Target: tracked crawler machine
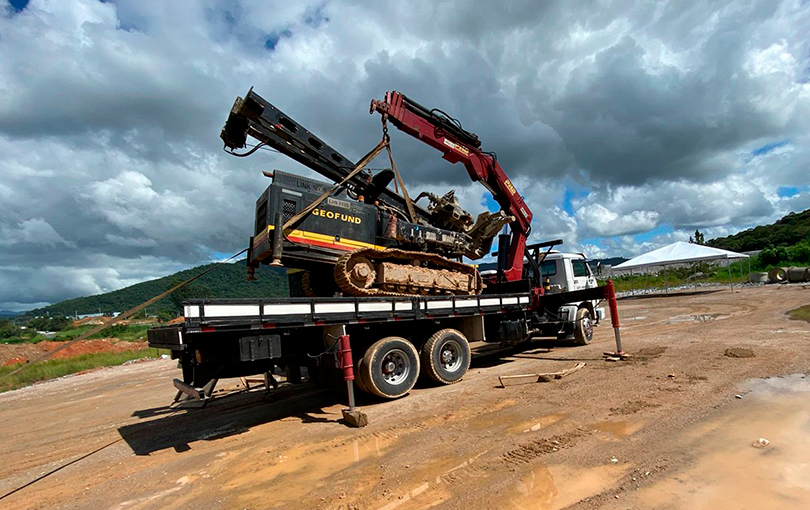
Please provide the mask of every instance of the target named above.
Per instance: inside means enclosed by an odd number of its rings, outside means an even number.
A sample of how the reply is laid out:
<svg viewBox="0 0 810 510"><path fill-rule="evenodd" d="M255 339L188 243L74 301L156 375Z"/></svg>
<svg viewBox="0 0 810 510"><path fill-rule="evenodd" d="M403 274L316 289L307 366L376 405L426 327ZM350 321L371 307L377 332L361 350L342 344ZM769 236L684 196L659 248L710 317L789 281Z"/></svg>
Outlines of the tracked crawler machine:
<svg viewBox="0 0 810 510"><path fill-rule="evenodd" d="M384 101L372 100L370 112L382 115L383 141L359 162L354 163L250 89L245 98L237 98L221 134L227 150L238 156L246 156L265 146L298 161L337 184L331 184L282 172L265 172L274 181L257 201L254 234L249 243L248 262L249 273L262 263L299 269L300 293L312 297L333 295L337 290L351 296L391 296L440 294L479 295L485 287L476 267L461 262L462 257L478 260L490 251L494 237L509 223L512 232L502 240L502 262L496 281L513 281L522 278L523 257L532 214L497 162L495 154L483 151L477 135L463 129L460 123L437 109L429 110L398 92L387 92ZM475 219L460 207L453 190L442 196L422 192L414 202L410 199L391 155L387 130L388 122L440 151L448 162L464 164L471 178L488 188L503 210L482 213ZM364 166L386 147L392 167L373 174ZM260 142L246 153L237 154L233 150L246 148L248 135ZM424 197L430 201L425 209L416 203ZM393 180L396 190L389 189Z"/></svg>

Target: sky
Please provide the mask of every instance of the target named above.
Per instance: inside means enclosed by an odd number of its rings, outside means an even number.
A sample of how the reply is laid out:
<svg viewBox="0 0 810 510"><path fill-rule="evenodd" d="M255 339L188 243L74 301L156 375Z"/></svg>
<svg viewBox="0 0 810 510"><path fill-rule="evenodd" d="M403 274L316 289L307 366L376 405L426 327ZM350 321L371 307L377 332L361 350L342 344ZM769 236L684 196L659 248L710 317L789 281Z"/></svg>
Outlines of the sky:
<svg viewBox="0 0 810 510"><path fill-rule="evenodd" d="M23 310L77 296L105 292L228 256L244 247L251 232L254 202L269 183L260 171L279 169L312 176L312 172L277 154L264 152L238 159L224 153L218 134L236 97L251 88L348 157L357 160L381 138L379 116L368 116L368 103L391 89L451 114L482 139L484 150L497 152L499 162L534 212L532 242L563 237L566 250L583 251L591 257L632 256L683 239L699 228L710 240L810 208L810 4L807 0L727 2L597 1L412 2L211 0L166 2L73 0L0 0L0 309ZM453 190L473 215L494 203L480 184L471 183L463 167L446 163L436 151L404 134L393 132L393 151L410 193Z"/></svg>

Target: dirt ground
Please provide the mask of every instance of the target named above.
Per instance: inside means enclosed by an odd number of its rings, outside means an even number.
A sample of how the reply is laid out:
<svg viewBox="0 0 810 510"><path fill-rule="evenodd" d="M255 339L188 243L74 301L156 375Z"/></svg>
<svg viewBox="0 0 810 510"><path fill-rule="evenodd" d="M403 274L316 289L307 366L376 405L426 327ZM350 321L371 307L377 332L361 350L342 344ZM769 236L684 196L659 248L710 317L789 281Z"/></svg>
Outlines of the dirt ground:
<svg viewBox="0 0 810 510"><path fill-rule="evenodd" d="M365 429L350 429L339 421L345 395L304 385L282 388L268 401L261 391L243 392L212 401L206 409L173 409L169 405L174 394L171 379L180 375L173 361L161 360L107 369L0 394L0 508L229 509L266 508L368 510L507 508L807 508L810 497L808 464L810 408L756 378L810 373L810 324L787 319L785 311L810 303L810 288L792 285L748 288L619 301L625 347L635 358L624 362L604 362L601 352L614 348L610 323L598 327L592 345L576 348L538 343L514 355L478 359L460 384L442 387L419 386L405 399L383 402L361 397L359 402L371 422ZM586 361L586 368L556 382L514 384L500 389L496 376L561 370ZM774 481L755 474L759 465L780 476ZM770 438L772 444L762 450L750 446L759 437ZM740 502L751 490L760 495Z"/></svg>
<svg viewBox="0 0 810 510"><path fill-rule="evenodd" d="M69 358L85 354L106 352L113 353L145 349L148 347L146 342L137 342L121 341L115 338L101 338L103 339L84 340L75 343L52 356L52 358ZM12 365L34 359L65 344L65 342L51 341L43 341L36 343L0 344L0 366Z"/></svg>

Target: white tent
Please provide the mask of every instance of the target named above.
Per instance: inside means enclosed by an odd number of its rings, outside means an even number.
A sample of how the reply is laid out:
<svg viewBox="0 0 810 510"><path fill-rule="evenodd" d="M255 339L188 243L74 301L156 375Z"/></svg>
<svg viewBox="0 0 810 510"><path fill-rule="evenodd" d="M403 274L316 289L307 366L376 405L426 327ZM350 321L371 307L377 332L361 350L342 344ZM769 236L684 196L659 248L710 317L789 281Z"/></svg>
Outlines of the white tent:
<svg viewBox="0 0 810 510"><path fill-rule="evenodd" d="M667 265L700 261L729 259L748 258L748 255L706 246L679 241L674 243L631 259L613 267L613 269L632 269L650 266Z"/></svg>
<svg viewBox="0 0 810 510"><path fill-rule="evenodd" d="M619 270L636 269L644 267L669 265L701 261L720 260L726 260L731 286L733 292L733 280L729 260L734 259L750 258L748 255L701 245L679 241L639 256L612 267L611 270ZM666 291L668 292L668 283Z"/></svg>

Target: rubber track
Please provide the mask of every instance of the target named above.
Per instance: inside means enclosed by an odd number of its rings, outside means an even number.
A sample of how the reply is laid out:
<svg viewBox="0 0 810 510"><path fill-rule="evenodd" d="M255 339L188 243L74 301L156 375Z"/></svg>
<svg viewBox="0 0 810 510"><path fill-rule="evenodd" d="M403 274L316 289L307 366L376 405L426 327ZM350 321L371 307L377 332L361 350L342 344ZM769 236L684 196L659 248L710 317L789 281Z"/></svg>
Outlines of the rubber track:
<svg viewBox="0 0 810 510"><path fill-rule="evenodd" d="M370 248L358 250L344 254L337 261L334 272L336 282L341 290L350 296L361 297L367 296L384 297L410 297L423 295L393 292L380 289L365 289L358 287L351 282L347 268L350 261L353 257L367 257L372 263L400 261L405 265L409 265L414 259L427 262L431 269L445 269L475 276L475 294L480 294L483 289L483 282L480 274L474 266L451 260L435 254L394 249L378 250ZM428 295L443 295L432 292Z"/></svg>

